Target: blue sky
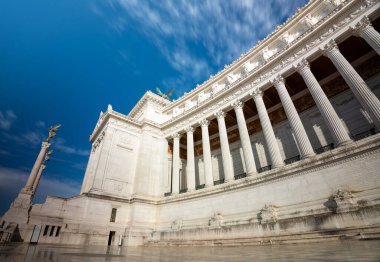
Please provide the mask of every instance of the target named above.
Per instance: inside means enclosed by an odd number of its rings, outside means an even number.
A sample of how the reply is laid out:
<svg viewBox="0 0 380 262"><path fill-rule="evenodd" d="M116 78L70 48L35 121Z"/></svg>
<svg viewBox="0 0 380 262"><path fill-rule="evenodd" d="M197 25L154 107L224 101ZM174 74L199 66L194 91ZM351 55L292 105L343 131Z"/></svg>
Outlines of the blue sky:
<svg viewBox="0 0 380 262"><path fill-rule="evenodd" d="M101 110L105 110L108 104L112 104L115 111L127 114L145 92L158 86L165 91L175 87L174 99L209 78L210 74L214 74L255 45L256 41L262 39L288 17L294 14L296 8L304 5L307 0L204 0L183 1L179 0L146 1L142 0L72 0L58 1L38 0L34 1L0 0L0 215L5 212L25 181L38 153L41 141L46 137L48 127L56 123L63 124L51 148L55 151L43 175L36 197L36 202L43 202L46 195L71 196L79 193L91 145L88 140Z"/></svg>

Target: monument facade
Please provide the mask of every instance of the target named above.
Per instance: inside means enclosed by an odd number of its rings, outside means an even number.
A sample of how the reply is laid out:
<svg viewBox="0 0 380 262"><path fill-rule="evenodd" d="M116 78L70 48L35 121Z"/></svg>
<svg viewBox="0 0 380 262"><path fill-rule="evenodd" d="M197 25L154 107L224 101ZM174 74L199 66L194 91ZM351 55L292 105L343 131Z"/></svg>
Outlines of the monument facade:
<svg viewBox="0 0 380 262"><path fill-rule="evenodd" d="M17 212L17 198L0 222L3 232L8 225L17 225L20 240L27 242L114 245L232 245L294 242L378 236L380 232L380 40L380 2L375 0L327 0L310 2L254 47L218 73L174 102L148 91L127 116L118 112L110 106L101 114L90 139L92 147L80 195L69 198L48 196L44 204L32 204L26 200L23 212ZM28 186L32 187L38 172L33 168Z"/></svg>

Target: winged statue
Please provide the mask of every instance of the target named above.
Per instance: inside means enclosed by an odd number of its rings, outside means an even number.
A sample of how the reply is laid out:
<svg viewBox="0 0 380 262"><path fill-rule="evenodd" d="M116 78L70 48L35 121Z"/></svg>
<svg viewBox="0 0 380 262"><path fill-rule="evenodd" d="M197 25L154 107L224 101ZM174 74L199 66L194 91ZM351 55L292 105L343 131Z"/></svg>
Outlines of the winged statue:
<svg viewBox="0 0 380 262"><path fill-rule="evenodd" d="M61 127L61 124L57 124L49 128L49 133L48 138L46 138L45 142L48 142L49 143L51 139L55 137L56 135L57 130Z"/></svg>
<svg viewBox="0 0 380 262"><path fill-rule="evenodd" d="M171 88L167 93L163 93L157 86L156 88L157 94L163 98L168 100L172 100L169 98L172 96L174 89L175 88Z"/></svg>

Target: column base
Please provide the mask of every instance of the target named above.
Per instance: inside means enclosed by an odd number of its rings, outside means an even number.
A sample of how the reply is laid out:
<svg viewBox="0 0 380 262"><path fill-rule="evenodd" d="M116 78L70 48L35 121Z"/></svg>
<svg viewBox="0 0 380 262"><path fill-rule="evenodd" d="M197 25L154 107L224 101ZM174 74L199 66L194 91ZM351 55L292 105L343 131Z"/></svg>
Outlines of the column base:
<svg viewBox="0 0 380 262"><path fill-rule="evenodd" d="M285 165L285 163L281 163L283 164L272 165L272 170L278 168L286 166Z"/></svg>
<svg viewBox="0 0 380 262"><path fill-rule="evenodd" d="M18 224L18 225L27 224L29 220L29 212L31 208L32 204L32 200L33 196L30 192L26 192L26 193L21 190L17 197L12 203L9 209L1 219L7 222L12 222Z"/></svg>
<svg viewBox="0 0 380 262"><path fill-rule="evenodd" d="M303 156L301 156L301 160L309 158L316 156L316 153L309 153L311 154L307 154Z"/></svg>
<svg viewBox="0 0 380 262"><path fill-rule="evenodd" d="M354 141L352 140L347 140L349 141L344 141L338 144L337 143L337 147L339 147L349 145L354 143Z"/></svg>
<svg viewBox="0 0 380 262"><path fill-rule="evenodd" d="M251 177L258 176L257 170L256 172L253 172L247 173L247 177Z"/></svg>

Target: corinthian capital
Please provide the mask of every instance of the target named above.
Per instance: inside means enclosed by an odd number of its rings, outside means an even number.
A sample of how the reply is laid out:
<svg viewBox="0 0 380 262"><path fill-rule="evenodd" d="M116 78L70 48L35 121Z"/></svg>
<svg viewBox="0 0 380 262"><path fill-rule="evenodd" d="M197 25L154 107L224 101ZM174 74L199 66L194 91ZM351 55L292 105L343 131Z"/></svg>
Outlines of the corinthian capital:
<svg viewBox="0 0 380 262"><path fill-rule="evenodd" d="M252 90L254 91L250 92L250 95L254 98L258 97L262 97L263 96L263 92L259 89L255 89L257 90Z"/></svg>
<svg viewBox="0 0 380 262"><path fill-rule="evenodd" d="M194 128L191 126L189 126L185 128L185 131L188 133L193 133L194 132Z"/></svg>
<svg viewBox="0 0 380 262"><path fill-rule="evenodd" d="M325 46L323 50L323 54L326 56L329 56L332 52L339 51L337 43L333 39L329 41Z"/></svg>
<svg viewBox="0 0 380 262"><path fill-rule="evenodd" d="M304 57L295 67L295 69L299 72L300 72L305 69L310 69L310 66L308 62Z"/></svg>
<svg viewBox="0 0 380 262"><path fill-rule="evenodd" d="M354 33L356 36L360 36L363 31L368 28L372 27L371 21L369 20L368 16L364 16L355 26L353 29L354 29Z"/></svg>
<svg viewBox="0 0 380 262"><path fill-rule="evenodd" d="M239 100L235 100L231 105L234 109L240 109L238 108L242 109L244 107L244 103L243 102Z"/></svg>
<svg viewBox="0 0 380 262"><path fill-rule="evenodd" d="M224 118L226 114L224 111L220 110L218 111L214 114L217 118Z"/></svg>
<svg viewBox="0 0 380 262"><path fill-rule="evenodd" d="M200 121L199 120L199 124L202 126L208 126L210 122L208 121L210 120L204 119Z"/></svg>
<svg viewBox="0 0 380 262"><path fill-rule="evenodd" d="M179 133L175 133L170 136L174 139L180 139L181 135Z"/></svg>
<svg viewBox="0 0 380 262"><path fill-rule="evenodd" d="M281 84L284 85L284 80L282 76L280 75L277 76L272 80L271 81L272 84L276 87Z"/></svg>

